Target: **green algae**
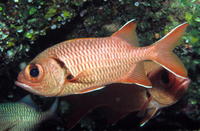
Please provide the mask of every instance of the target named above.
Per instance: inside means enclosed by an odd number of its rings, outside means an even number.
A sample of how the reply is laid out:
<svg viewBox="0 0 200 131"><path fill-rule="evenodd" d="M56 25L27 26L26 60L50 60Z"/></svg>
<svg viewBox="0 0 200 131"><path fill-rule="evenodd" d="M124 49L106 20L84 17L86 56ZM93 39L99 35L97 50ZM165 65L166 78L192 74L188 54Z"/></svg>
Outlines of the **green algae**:
<svg viewBox="0 0 200 131"><path fill-rule="evenodd" d="M50 7L48 11L45 15L45 17L44 15L45 19L51 18L52 17L56 14L57 10L55 6L51 6L53 7Z"/></svg>
<svg viewBox="0 0 200 131"><path fill-rule="evenodd" d="M63 15L64 15L65 19L70 19L72 17L69 11L64 11L66 10L62 11Z"/></svg>
<svg viewBox="0 0 200 131"><path fill-rule="evenodd" d="M29 15L32 15L38 10L34 7L32 7L29 11Z"/></svg>

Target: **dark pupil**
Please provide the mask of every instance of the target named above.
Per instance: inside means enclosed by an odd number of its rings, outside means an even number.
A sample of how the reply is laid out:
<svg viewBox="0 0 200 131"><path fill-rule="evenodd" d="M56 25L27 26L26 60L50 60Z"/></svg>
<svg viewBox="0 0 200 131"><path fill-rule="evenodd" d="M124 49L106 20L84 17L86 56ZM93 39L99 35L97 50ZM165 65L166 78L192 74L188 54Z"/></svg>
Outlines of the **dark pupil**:
<svg viewBox="0 0 200 131"><path fill-rule="evenodd" d="M164 84L165 84L169 83L169 79L168 72L166 71L164 71L161 76L161 79Z"/></svg>
<svg viewBox="0 0 200 131"><path fill-rule="evenodd" d="M30 75L33 77L37 77L39 74L39 72L37 68L32 68L30 71Z"/></svg>

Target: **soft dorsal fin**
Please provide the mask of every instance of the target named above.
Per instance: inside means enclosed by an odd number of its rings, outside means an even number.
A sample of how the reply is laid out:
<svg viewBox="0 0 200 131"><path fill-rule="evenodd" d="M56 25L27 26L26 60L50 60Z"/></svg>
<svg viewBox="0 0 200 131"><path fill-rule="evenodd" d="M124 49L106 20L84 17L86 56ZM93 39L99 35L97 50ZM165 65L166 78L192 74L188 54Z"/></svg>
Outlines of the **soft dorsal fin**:
<svg viewBox="0 0 200 131"><path fill-rule="evenodd" d="M116 32L110 37L117 37L122 39L131 44L131 45L136 47L140 45L139 44L137 34L135 30L136 28L136 21L133 19L129 21Z"/></svg>

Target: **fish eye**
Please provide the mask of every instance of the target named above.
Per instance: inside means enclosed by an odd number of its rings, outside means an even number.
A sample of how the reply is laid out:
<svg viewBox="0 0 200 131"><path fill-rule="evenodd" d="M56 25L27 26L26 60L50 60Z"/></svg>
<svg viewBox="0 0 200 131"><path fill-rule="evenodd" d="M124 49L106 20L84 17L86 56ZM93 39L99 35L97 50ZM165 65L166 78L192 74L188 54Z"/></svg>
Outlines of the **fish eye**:
<svg viewBox="0 0 200 131"><path fill-rule="evenodd" d="M161 72L160 77L160 82L161 86L167 88L171 87L174 83L175 82L175 78L173 74L166 70L165 70Z"/></svg>
<svg viewBox="0 0 200 131"><path fill-rule="evenodd" d="M34 69L33 67L30 71L30 75L33 77L37 77L39 74L39 70L38 69L34 67Z"/></svg>
<svg viewBox="0 0 200 131"><path fill-rule="evenodd" d="M25 69L25 73L24 71L26 79L32 82L39 82L41 79L42 81L42 79L44 75L44 71L42 66L38 64L29 64Z"/></svg>
<svg viewBox="0 0 200 131"><path fill-rule="evenodd" d="M161 76L161 80L164 84L168 84L169 82L169 75L167 71L164 71Z"/></svg>

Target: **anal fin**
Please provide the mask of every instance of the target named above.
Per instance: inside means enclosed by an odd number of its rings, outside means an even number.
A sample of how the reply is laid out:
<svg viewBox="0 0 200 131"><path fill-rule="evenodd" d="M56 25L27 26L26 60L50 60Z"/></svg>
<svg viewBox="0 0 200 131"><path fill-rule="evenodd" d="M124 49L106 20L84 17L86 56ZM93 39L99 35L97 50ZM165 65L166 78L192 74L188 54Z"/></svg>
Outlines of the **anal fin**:
<svg viewBox="0 0 200 131"><path fill-rule="evenodd" d="M152 88L152 85L146 74L145 74L143 62L138 62L140 63L137 63L130 75L124 80L120 82L124 83L132 83L148 88Z"/></svg>
<svg viewBox="0 0 200 131"><path fill-rule="evenodd" d="M97 90L99 90L105 87L106 86L101 86L99 87L95 87L83 90L75 93L76 94L81 94L91 92Z"/></svg>

